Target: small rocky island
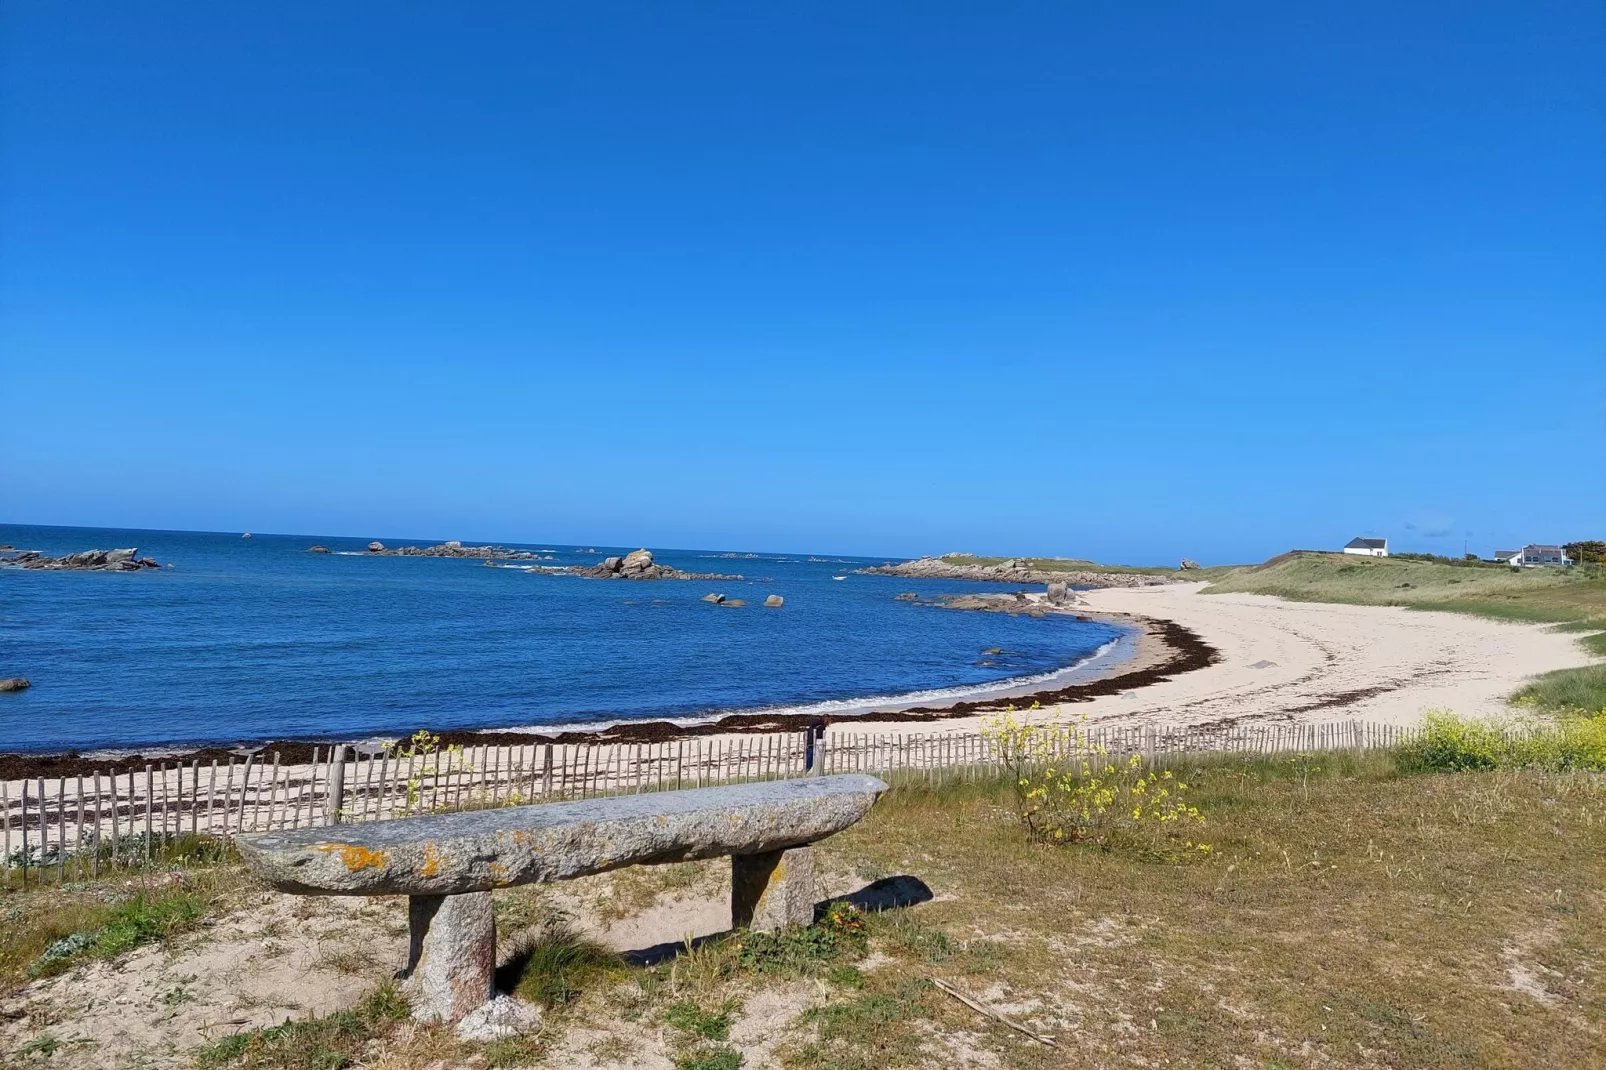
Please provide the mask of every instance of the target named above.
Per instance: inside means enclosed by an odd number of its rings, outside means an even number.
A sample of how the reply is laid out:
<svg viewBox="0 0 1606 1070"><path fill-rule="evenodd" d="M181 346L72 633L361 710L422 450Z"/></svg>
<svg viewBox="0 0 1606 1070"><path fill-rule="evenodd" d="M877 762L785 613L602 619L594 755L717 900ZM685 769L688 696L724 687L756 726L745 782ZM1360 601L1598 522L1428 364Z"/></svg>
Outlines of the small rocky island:
<svg viewBox="0 0 1606 1070"><path fill-rule="evenodd" d="M1042 584L1059 583L1088 588L1135 587L1169 584L1176 581L1164 574L1113 572L1033 568L1028 562L1012 558L995 565L971 564L938 558L926 557L898 563L864 568L861 573L898 576L908 578L955 579L997 582Z"/></svg>
<svg viewBox="0 0 1606 1070"><path fill-rule="evenodd" d="M374 541L368 544L366 553L378 556L414 556L528 561L543 559L534 552L493 545L465 546L457 539L421 548L409 545L395 548L386 548L382 542ZM320 547L312 547L309 552L320 552Z"/></svg>
<svg viewBox="0 0 1606 1070"><path fill-rule="evenodd" d="M684 580L741 580L742 576L733 576L714 573L692 573L656 563L651 552L643 548L621 557L611 555L595 566L575 566L565 569L545 569L541 571L560 571L589 578L640 580L675 579Z"/></svg>
<svg viewBox="0 0 1606 1070"><path fill-rule="evenodd" d="M54 557L30 550L0 553L0 565L8 565L25 569L50 570L124 571L131 572L162 567L155 559L138 557L137 547L107 550L91 550Z"/></svg>

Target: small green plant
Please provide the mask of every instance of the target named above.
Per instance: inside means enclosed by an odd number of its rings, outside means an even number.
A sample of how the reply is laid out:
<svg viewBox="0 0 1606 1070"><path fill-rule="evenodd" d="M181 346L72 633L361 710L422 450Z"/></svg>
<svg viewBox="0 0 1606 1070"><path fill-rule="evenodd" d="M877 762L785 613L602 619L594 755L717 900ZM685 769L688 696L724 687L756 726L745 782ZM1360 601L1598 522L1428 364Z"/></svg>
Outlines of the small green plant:
<svg viewBox="0 0 1606 1070"><path fill-rule="evenodd" d="M744 1058L740 1052L728 1046L721 1045L703 1045L680 1054L675 1060L676 1070L738 1070L744 1064Z"/></svg>
<svg viewBox="0 0 1606 1070"><path fill-rule="evenodd" d="M731 1022L732 1003L728 1002L719 1011L705 1011L696 1002L685 1000L670 1005L664 1012L664 1021L671 1026L708 1040L721 1041L728 1039Z"/></svg>
<svg viewBox="0 0 1606 1070"><path fill-rule="evenodd" d="M48 1058L54 1055L60 1046L60 1041L51 1034L47 1032L40 1034L22 1046L19 1050L19 1054L26 1055L39 1054Z"/></svg>
<svg viewBox="0 0 1606 1070"><path fill-rule="evenodd" d="M868 937L863 916L857 909L847 904L834 904L816 924L807 927L785 929L774 932L747 932L736 938L734 944L736 963L740 968L764 974L791 976L815 976L825 971L843 957L861 958L867 948Z"/></svg>
<svg viewBox="0 0 1606 1070"><path fill-rule="evenodd" d="M1316 755L1305 752L1298 752L1287 760L1300 784L1303 796L1307 802L1310 798L1309 784L1312 773L1321 773L1321 766L1316 764Z"/></svg>

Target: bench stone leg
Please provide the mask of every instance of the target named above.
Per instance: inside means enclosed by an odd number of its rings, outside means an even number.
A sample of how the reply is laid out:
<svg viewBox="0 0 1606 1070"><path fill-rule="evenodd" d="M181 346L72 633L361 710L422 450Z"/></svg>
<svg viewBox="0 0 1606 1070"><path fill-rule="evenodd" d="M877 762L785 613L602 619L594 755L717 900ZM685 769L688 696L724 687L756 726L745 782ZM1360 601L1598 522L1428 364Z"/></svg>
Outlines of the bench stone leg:
<svg viewBox="0 0 1606 1070"><path fill-rule="evenodd" d="M813 922L814 896L814 875L811 846L805 846L780 851L732 856L732 923L734 928L749 928L759 931L773 931L789 926L807 926Z"/></svg>
<svg viewBox="0 0 1606 1070"><path fill-rule="evenodd" d="M414 1017L425 1021L440 1020L454 1024L493 998L496 952L495 925L490 891L451 895L415 895L409 897L410 944L407 966L403 973L412 996Z"/></svg>

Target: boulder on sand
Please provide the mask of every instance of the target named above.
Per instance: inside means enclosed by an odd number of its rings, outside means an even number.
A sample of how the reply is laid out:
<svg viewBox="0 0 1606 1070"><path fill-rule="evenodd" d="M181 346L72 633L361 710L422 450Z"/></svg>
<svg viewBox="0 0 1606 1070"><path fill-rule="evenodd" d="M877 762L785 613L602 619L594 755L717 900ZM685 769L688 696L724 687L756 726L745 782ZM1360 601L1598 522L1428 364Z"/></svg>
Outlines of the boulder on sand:
<svg viewBox="0 0 1606 1070"><path fill-rule="evenodd" d="M784 598L777 594L770 594L764 601L764 606L772 608L777 608L783 606L784 602Z"/></svg>
<svg viewBox="0 0 1606 1070"><path fill-rule="evenodd" d="M13 692L25 690L31 686L30 681L25 678L17 677L11 678L0 679L0 692Z"/></svg>
<svg viewBox="0 0 1606 1070"><path fill-rule="evenodd" d="M1201 567L1197 562L1190 559L1182 558L1178 570L1197 570Z"/></svg>
<svg viewBox="0 0 1606 1070"><path fill-rule="evenodd" d="M382 542L376 540L370 542L367 546L367 550L370 552L381 552L386 548Z"/></svg>

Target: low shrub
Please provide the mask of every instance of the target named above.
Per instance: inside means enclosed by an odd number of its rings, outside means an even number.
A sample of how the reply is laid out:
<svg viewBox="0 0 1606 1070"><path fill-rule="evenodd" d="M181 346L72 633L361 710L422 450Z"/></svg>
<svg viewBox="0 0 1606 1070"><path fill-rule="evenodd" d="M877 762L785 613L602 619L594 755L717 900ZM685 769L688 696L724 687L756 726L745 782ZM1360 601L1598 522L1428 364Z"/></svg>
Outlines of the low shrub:
<svg viewBox="0 0 1606 1070"><path fill-rule="evenodd" d="M1492 769L1585 770L1606 771L1606 709L1590 714L1577 709L1564 711L1548 723L1463 718L1441 710L1427 714L1422 731L1396 749L1396 758L1402 771L1411 772L1488 770Z"/></svg>
<svg viewBox="0 0 1606 1070"><path fill-rule="evenodd" d="M1185 838L1189 830L1204 823L1203 814L1186 800L1190 786L1170 770L1147 767L1140 755L1112 756L1104 745L1092 742L1079 726L1021 724L1009 710L983 730L994 742L1009 773L1018 815L1032 837L1046 843L1085 843L1106 849L1135 845L1146 855L1176 860L1188 853L1208 853L1209 847Z"/></svg>

